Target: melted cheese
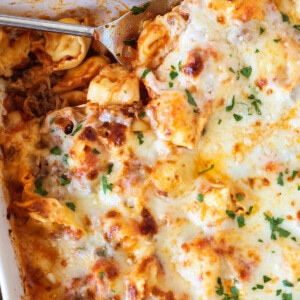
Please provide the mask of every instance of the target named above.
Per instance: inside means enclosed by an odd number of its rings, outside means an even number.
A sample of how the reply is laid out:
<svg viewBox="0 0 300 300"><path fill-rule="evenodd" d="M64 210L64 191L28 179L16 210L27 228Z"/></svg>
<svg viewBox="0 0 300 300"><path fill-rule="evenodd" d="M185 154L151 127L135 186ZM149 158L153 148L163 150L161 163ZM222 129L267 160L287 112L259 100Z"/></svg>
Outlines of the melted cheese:
<svg viewBox="0 0 300 300"><path fill-rule="evenodd" d="M300 194L299 97L299 34L292 21L287 23L282 14L290 14L296 2L260 1L251 4L246 1L185 0L171 12L146 23L139 39L134 71L129 72L116 65L99 66L88 75L89 88L80 90L89 101L75 107L64 106L50 112L38 119L26 120L21 104L21 113L8 105L5 127L0 139L4 152L5 176L11 199L8 211L20 242L20 251L24 262L21 266L29 299L197 299L201 300L236 299L298 299L300 295L299 246ZM81 65L63 74L54 89L62 98L69 78L75 89L80 87L76 79L85 69L89 58ZM139 86L143 81L145 88L140 94Z"/></svg>

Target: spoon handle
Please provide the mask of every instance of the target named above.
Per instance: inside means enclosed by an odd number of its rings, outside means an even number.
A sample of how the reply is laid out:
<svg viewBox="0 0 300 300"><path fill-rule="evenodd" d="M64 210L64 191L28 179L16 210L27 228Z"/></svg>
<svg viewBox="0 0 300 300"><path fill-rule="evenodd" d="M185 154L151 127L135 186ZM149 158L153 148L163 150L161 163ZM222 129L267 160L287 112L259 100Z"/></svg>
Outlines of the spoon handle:
<svg viewBox="0 0 300 300"><path fill-rule="evenodd" d="M0 14L0 25L4 25L14 27L30 29L37 30L68 34L80 36L90 37L92 38L94 34L94 27L82 25L75 24L65 23L54 21L50 21L46 20L15 16L11 16L2 14Z"/></svg>

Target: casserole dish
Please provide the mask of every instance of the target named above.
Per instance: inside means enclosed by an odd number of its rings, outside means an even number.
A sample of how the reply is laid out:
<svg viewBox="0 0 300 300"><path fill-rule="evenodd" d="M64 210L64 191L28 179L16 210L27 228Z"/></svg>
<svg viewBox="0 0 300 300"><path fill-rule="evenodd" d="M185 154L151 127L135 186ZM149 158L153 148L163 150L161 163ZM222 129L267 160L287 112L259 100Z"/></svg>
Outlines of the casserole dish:
<svg viewBox="0 0 300 300"><path fill-rule="evenodd" d="M15 41L24 41L16 50L28 45L21 61L13 60L11 65L0 56L2 72L8 80L3 105L6 109L0 139L3 152L3 177L10 196L7 215L19 240L20 267L27 297L32 300L38 299L181 300L249 300L272 299L291 300L300 298L299 240L300 208L300 130L300 57L300 5L297 1L265 0L255 2L218 0L184 0L167 14L145 22L138 40L123 41L128 50L118 54L128 56L133 69L128 70L113 62L108 54L88 40L45 33L22 32ZM8 48L15 45L6 32L2 30ZM6 286L9 273L4 265L2 279ZM74 17L70 22L83 21Z"/></svg>

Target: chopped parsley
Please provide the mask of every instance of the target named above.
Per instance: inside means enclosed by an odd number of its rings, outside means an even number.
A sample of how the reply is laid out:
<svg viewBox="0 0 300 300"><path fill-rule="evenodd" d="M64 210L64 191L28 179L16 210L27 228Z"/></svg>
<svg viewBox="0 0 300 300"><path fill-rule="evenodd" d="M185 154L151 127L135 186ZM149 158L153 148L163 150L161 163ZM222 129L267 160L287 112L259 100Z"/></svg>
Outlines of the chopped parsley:
<svg viewBox="0 0 300 300"><path fill-rule="evenodd" d="M292 180L294 180L298 173L297 169L296 171L295 169L292 173Z"/></svg>
<svg viewBox="0 0 300 300"><path fill-rule="evenodd" d="M149 72L150 74L151 70L149 69L145 69L143 72L142 76L140 77L143 79L145 79Z"/></svg>
<svg viewBox="0 0 300 300"><path fill-rule="evenodd" d="M34 192L43 197L44 195L45 197L48 193L47 191L43 190L42 185L42 181L43 180L39 179L37 181L36 179L34 186L35 184L35 188Z"/></svg>
<svg viewBox="0 0 300 300"><path fill-rule="evenodd" d="M63 177L59 177L59 180L62 186L64 186L70 184L71 181Z"/></svg>
<svg viewBox="0 0 300 300"><path fill-rule="evenodd" d="M282 300L292 300L292 294L290 293L283 293L282 296Z"/></svg>
<svg viewBox="0 0 300 300"><path fill-rule="evenodd" d="M106 244L101 250L100 254L102 257L106 257L107 253L107 249Z"/></svg>
<svg viewBox="0 0 300 300"><path fill-rule="evenodd" d="M238 288L234 285L230 287L230 289L231 295L228 294L224 292L224 288L222 282L222 280L219 276L217 279L217 284L218 284L216 288L216 294L220 296L224 296L225 297L221 299L224 300L238 300L239 298L239 292ZM235 283L238 281L234 280Z"/></svg>
<svg viewBox="0 0 300 300"><path fill-rule="evenodd" d="M282 283L284 286L288 287L292 287L295 285L287 280L283 280Z"/></svg>
<svg viewBox="0 0 300 300"><path fill-rule="evenodd" d="M256 48L255 53L259 53L260 51L261 50L257 49Z"/></svg>
<svg viewBox="0 0 300 300"><path fill-rule="evenodd" d="M144 139L143 133L139 133L137 136L139 143L139 145L142 145L144 142L143 137Z"/></svg>
<svg viewBox="0 0 300 300"><path fill-rule="evenodd" d="M241 69L241 74L247 78L249 78L251 75L252 71L252 67L250 66L246 67L245 67Z"/></svg>
<svg viewBox="0 0 300 300"><path fill-rule="evenodd" d="M278 176L277 183L278 185L283 186L284 184L283 178L283 174L281 171Z"/></svg>
<svg viewBox="0 0 300 300"><path fill-rule="evenodd" d="M83 125L82 122L79 122L77 126L74 131L73 131L71 135L74 136L75 136L75 134L79 132L82 128Z"/></svg>
<svg viewBox="0 0 300 300"><path fill-rule="evenodd" d="M226 214L232 219L234 220L235 218L235 213L234 212L230 210L226 210Z"/></svg>
<svg viewBox="0 0 300 300"><path fill-rule="evenodd" d="M289 16L283 13L281 13L283 23L284 22L289 22L290 20L289 21Z"/></svg>
<svg viewBox="0 0 300 300"><path fill-rule="evenodd" d="M146 112L145 111L141 112L138 116L140 118L144 118L146 116Z"/></svg>
<svg viewBox="0 0 300 300"><path fill-rule="evenodd" d="M148 2L146 3L141 6L134 6L130 9L133 15L138 15L144 12L145 12L146 9L150 6L150 2Z"/></svg>
<svg viewBox="0 0 300 300"><path fill-rule="evenodd" d="M265 31L266 30L262 27L261 26L259 31L260 35L262 35Z"/></svg>
<svg viewBox="0 0 300 300"><path fill-rule="evenodd" d="M245 200L244 199L244 198L242 194L241 193L237 193L236 195L236 199L239 201Z"/></svg>
<svg viewBox="0 0 300 300"><path fill-rule="evenodd" d="M173 70L172 70L169 75L171 79L172 80L173 80L178 76L178 72L177 72Z"/></svg>
<svg viewBox="0 0 300 300"><path fill-rule="evenodd" d="M72 202L67 202L66 205L70 210L75 211L76 209L76 207L74 203Z"/></svg>
<svg viewBox="0 0 300 300"><path fill-rule="evenodd" d="M245 226L246 224L245 225L245 220L244 215L239 215L237 218L238 227L240 228Z"/></svg>
<svg viewBox="0 0 300 300"><path fill-rule="evenodd" d="M265 275L263 277L263 282L266 283L272 280L271 278Z"/></svg>
<svg viewBox="0 0 300 300"><path fill-rule="evenodd" d="M246 213L246 215L250 215L253 209L253 205L252 207L251 205Z"/></svg>
<svg viewBox="0 0 300 300"><path fill-rule="evenodd" d="M232 67L229 67L229 71L233 73L234 75L236 73Z"/></svg>
<svg viewBox="0 0 300 300"><path fill-rule="evenodd" d="M237 121L240 121L244 118L242 116L237 114L233 114L234 119Z"/></svg>
<svg viewBox="0 0 300 300"><path fill-rule="evenodd" d="M100 279L103 280L105 276L105 272L101 271L102 272L99 272Z"/></svg>
<svg viewBox="0 0 300 300"><path fill-rule="evenodd" d="M173 82L169 82L169 86L171 89L174 85L174 83Z"/></svg>
<svg viewBox="0 0 300 300"><path fill-rule="evenodd" d="M278 218L270 217L268 214L264 213L265 219L265 220L269 222L271 231L271 239L276 240L277 238L276 233L277 233L279 237L288 237L291 233L288 231L279 226L279 225L283 223L284 219L282 218Z"/></svg>
<svg viewBox="0 0 300 300"><path fill-rule="evenodd" d="M279 39L274 39L272 40L276 43L279 43L280 42L282 38L277 38Z"/></svg>
<svg viewBox="0 0 300 300"><path fill-rule="evenodd" d="M186 89L185 90L188 100L188 104L189 103L192 105L197 107L197 104L194 99L190 92Z"/></svg>
<svg viewBox="0 0 300 300"><path fill-rule="evenodd" d="M69 154L64 154L64 156L62 158L62 162L66 165L68 165L68 162Z"/></svg>
<svg viewBox="0 0 300 300"><path fill-rule="evenodd" d="M216 290L216 294L220 296L222 296L224 293L224 288L222 284L222 281L220 277L218 277L217 280L218 287L217 285Z"/></svg>
<svg viewBox="0 0 300 300"><path fill-rule="evenodd" d="M263 289L264 289L264 285L259 284L255 284L257 285L253 287L252 290Z"/></svg>
<svg viewBox="0 0 300 300"><path fill-rule="evenodd" d="M233 108L235 104L235 96L234 94L231 101L231 105L227 106L226 107L226 111L231 111Z"/></svg>
<svg viewBox="0 0 300 300"><path fill-rule="evenodd" d="M112 183L108 184L106 176L102 176L102 183L104 194L106 194L107 190L113 191L112 190Z"/></svg>
<svg viewBox="0 0 300 300"><path fill-rule="evenodd" d="M136 47L137 43L137 40L135 39L132 39L128 40L124 40L123 43L127 46Z"/></svg>
<svg viewBox="0 0 300 300"><path fill-rule="evenodd" d="M113 163L109 164L109 165L107 173L108 175L111 174L113 167Z"/></svg>
<svg viewBox="0 0 300 300"><path fill-rule="evenodd" d="M182 61L179 61L178 66L178 70L181 71L182 67Z"/></svg>
<svg viewBox="0 0 300 300"><path fill-rule="evenodd" d="M61 150L58 146L53 147L51 150L50 148L50 153L56 155L61 155L62 151Z"/></svg>
<svg viewBox="0 0 300 300"><path fill-rule="evenodd" d="M295 28L295 29L300 31L300 25L294 25L293 28Z"/></svg>
<svg viewBox="0 0 300 300"><path fill-rule="evenodd" d="M100 151L95 148L93 148L92 152L95 154L100 154Z"/></svg>
<svg viewBox="0 0 300 300"><path fill-rule="evenodd" d="M201 193L200 192L197 196L197 201L201 203L204 201L204 195Z"/></svg>
<svg viewBox="0 0 300 300"><path fill-rule="evenodd" d="M262 113L259 107L259 105L263 104L262 103L261 100L257 99L253 100L255 101L251 101L253 102L251 103L255 110L258 115L261 115Z"/></svg>
<svg viewBox="0 0 300 300"><path fill-rule="evenodd" d="M205 173L209 171L214 168L214 164L212 164L209 168L202 171L198 172L198 175Z"/></svg>

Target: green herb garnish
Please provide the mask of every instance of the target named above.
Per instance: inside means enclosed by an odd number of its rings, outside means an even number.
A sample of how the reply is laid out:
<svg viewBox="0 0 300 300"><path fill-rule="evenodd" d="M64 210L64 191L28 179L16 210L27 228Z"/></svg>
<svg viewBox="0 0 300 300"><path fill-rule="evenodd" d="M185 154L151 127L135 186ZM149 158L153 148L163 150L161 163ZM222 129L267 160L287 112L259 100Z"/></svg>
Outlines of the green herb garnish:
<svg viewBox="0 0 300 300"><path fill-rule="evenodd" d="M190 92L186 89L185 90L188 100L188 104L189 103L192 105L197 107L197 104L194 99Z"/></svg>
<svg viewBox="0 0 300 300"><path fill-rule="evenodd" d="M71 135L74 136L75 136L75 134L79 132L82 128L83 125L82 122L79 122L76 128Z"/></svg>
<svg viewBox="0 0 300 300"><path fill-rule="evenodd" d="M72 202L67 202L66 205L70 210L75 211L76 209L76 207L74 203Z"/></svg>
<svg viewBox="0 0 300 300"><path fill-rule="evenodd" d="M197 201L201 203L204 201L204 195L201 193L200 192L197 196Z"/></svg>
<svg viewBox="0 0 300 300"><path fill-rule="evenodd" d="M288 231L280 227L279 225L283 223L284 219L282 218L278 218L270 217L268 214L264 213L265 219L266 220L270 223L271 235L271 239L275 240L277 239L276 234L277 232L279 237L288 237L291 233Z"/></svg>
<svg viewBox="0 0 300 300"><path fill-rule="evenodd" d="M48 192L42 189L42 181L43 180L39 179L35 181L35 191L33 191L43 197L44 195L45 197L48 193Z"/></svg>
<svg viewBox="0 0 300 300"><path fill-rule="evenodd" d="M67 179L66 179L63 177L59 177L59 180L62 186L64 186L70 184L71 181Z"/></svg>
<svg viewBox="0 0 300 300"><path fill-rule="evenodd" d="M112 190L112 183L108 184L106 176L102 176L102 183L104 194L106 194L107 190L113 191Z"/></svg>
<svg viewBox="0 0 300 300"><path fill-rule="evenodd" d="M142 76L140 77L143 79L145 79L149 72L150 74L151 70L149 69L145 69L143 72Z"/></svg>
<svg viewBox="0 0 300 300"><path fill-rule="evenodd" d="M227 106L226 107L226 111L231 111L233 108L235 104L235 96L234 94L231 101L231 105Z"/></svg>
<svg viewBox="0 0 300 300"><path fill-rule="evenodd" d="M132 14L134 15L138 15L144 12L145 12L146 9L150 6L150 2L148 2L146 3L141 6L133 6L131 9Z"/></svg>
<svg viewBox="0 0 300 300"><path fill-rule="evenodd" d="M249 78L251 75L252 71L252 67L250 66L246 67L245 67L241 69L241 71L242 75L246 77L247 78Z"/></svg>
<svg viewBox="0 0 300 300"><path fill-rule="evenodd" d="M50 153L56 155L61 155L62 151L61 150L58 146L53 147L51 150L50 148Z"/></svg>

